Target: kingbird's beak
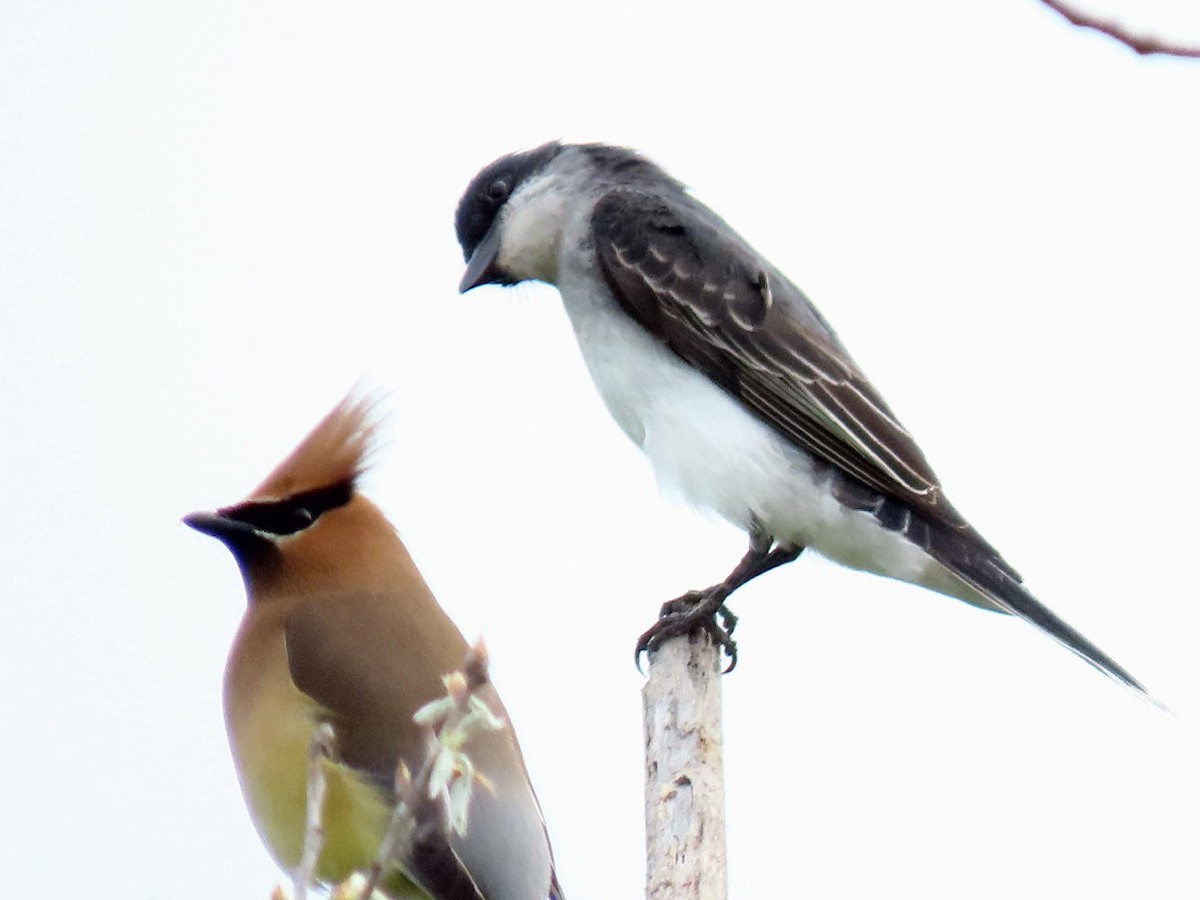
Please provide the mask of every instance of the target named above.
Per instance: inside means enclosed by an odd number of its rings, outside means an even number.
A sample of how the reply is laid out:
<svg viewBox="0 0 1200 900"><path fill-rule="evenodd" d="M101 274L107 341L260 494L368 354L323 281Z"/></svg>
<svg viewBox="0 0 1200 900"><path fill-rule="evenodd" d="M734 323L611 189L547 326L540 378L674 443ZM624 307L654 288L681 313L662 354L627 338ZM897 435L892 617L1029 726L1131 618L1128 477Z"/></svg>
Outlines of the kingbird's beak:
<svg viewBox="0 0 1200 900"><path fill-rule="evenodd" d="M494 283L506 283L506 279L496 263L500 248L500 228L498 218L471 254L459 286L460 294L482 285Z"/></svg>

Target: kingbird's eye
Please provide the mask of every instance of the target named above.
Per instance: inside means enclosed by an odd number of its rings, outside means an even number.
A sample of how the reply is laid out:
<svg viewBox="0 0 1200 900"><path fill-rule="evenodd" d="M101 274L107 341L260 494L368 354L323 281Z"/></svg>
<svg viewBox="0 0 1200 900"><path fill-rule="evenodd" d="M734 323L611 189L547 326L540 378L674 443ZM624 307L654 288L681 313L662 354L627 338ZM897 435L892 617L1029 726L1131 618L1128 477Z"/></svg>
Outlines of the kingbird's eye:
<svg viewBox="0 0 1200 900"><path fill-rule="evenodd" d="M492 200L498 202L504 200L507 196L509 192L509 187L506 181L502 179L497 179L489 184L485 192L487 197Z"/></svg>

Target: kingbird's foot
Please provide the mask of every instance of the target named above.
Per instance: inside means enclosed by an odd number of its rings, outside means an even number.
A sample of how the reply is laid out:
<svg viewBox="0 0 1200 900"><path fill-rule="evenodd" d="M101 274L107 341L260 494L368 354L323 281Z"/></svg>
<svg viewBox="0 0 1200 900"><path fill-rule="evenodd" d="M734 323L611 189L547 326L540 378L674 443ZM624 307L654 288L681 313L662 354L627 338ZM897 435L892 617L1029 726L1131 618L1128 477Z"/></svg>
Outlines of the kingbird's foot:
<svg viewBox="0 0 1200 900"><path fill-rule="evenodd" d="M709 609L719 593L722 598L729 595L723 589L723 585L716 585L704 591L694 590L663 604L660 610L660 619L670 619L686 616L698 615L697 610L698 605L710 604ZM714 618L719 617L720 626L726 635L732 635L738 622L738 618L721 599L713 612L708 614Z"/></svg>
<svg viewBox="0 0 1200 900"><path fill-rule="evenodd" d="M635 650L635 663L641 673L641 657L643 653L652 653L668 640L678 636L704 631L709 635L715 645L722 649L728 660L724 673L731 672L737 663L737 645L731 636L737 624L737 618L723 601L729 595L722 584L703 591L691 591L663 605L657 622L639 637Z"/></svg>

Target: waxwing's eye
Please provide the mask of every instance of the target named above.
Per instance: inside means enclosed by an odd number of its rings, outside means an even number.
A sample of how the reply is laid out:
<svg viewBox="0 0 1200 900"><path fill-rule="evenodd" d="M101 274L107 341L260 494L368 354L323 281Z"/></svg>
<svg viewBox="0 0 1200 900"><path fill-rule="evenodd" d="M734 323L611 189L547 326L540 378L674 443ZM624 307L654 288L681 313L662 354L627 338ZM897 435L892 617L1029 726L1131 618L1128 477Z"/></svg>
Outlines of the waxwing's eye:
<svg viewBox="0 0 1200 900"><path fill-rule="evenodd" d="M489 184L484 192L491 201L500 202L506 199L510 189L506 180L502 179L497 179Z"/></svg>
<svg viewBox="0 0 1200 900"><path fill-rule="evenodd" d="M336 509L349 503L353 494L353 481L348 481L309 491L280 501L256 502L252 501L220 511L225 517L246 523L258 531L279 536L296 534L312 526L318 517L331 510Z"/></svg>

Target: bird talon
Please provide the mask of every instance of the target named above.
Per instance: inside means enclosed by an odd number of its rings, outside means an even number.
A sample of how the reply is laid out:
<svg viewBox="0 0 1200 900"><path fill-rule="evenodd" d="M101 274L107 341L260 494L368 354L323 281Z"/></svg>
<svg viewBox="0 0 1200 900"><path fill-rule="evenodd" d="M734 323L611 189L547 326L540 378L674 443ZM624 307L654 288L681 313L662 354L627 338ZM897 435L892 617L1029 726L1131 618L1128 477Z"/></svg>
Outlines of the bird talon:
<svg viewBox="0 0 1200 900"><path fill-rule="evenodd" d="M708 591L691 590L680 596L665 603L660 607L659 620L682 615L687 615L708 596Z"/></svg>
<svg viewBox="0 0 1200 900"><path fill-rule="evenodd" d="M723 602L718 609L718 613L721 619L721 627L726 636L731 636L735 629L738 623L738 618Z"/></svg>
<svg viewBox="0 0 1200 900"><path fill-rule="evenodd" d="M737 645L730 635L737 623L737 618L722 601L723 593L713 589L705 591L691 591L662 605L659 620L640 636L635 647L635 664L640 674L644 674L641 664L642 655L656 652L668 639L701 631L708 634L715 646L721 648L729 662L723 673L729 673L737 665Z"/></svg>

